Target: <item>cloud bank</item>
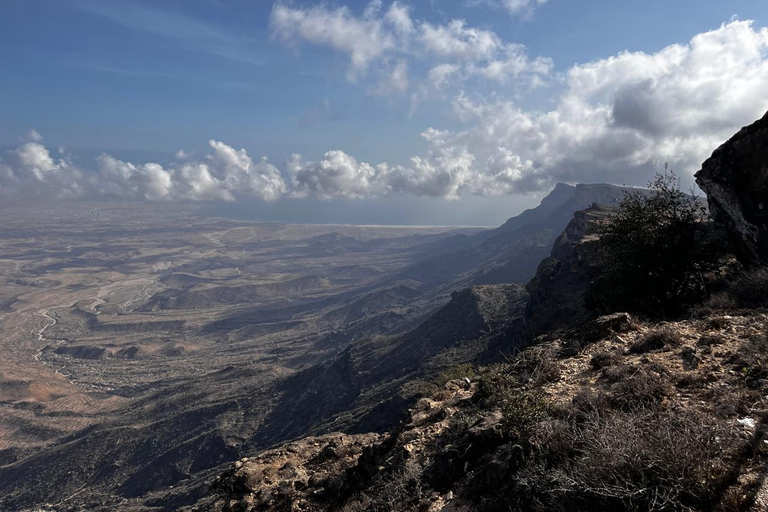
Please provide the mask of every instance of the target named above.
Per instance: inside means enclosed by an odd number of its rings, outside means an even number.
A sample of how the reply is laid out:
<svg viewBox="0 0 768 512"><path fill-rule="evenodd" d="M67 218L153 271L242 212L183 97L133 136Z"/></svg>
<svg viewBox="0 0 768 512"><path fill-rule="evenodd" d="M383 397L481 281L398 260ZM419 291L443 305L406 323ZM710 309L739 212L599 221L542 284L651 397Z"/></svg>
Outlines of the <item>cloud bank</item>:
<svg viewBox="0 0 768 512"><path fill-rule="evenodd" d="M280 170L264 158L255 162L244 150L236 150L222 142L210 141L211 153L199 159L180 152L173 165L136 164L101 155L92 169L81 169L66 158L53 158L37 132L31 132L26 142L0 159L0 197L116 197L153 200L234 200L243 196L271 202L282 197L359 198L397 194L409 194L457 199L465 195L489 195L542 192L558 181L643 184L665 161L685 177L693 173L710 153L742 126L753 122L768 109L768 28L756 28L751 21L732 21L715 30L697 35L685 45L671 45L656 53L630 52L572 67L562 77L563 91L550 111L527 111L512 100L494 96L490 99L457 92L450 103L453 112L466 128L452 131L431 127L421 133L428 150L403 164L363 162L341 150L331 150L315 161L294 154ZM385 57L407 43L413 52L429 52L447 60L431 68L428 78L437 82L470 69L491 73L490 59L510 49L491 34L469 28L461 21L438 27L411 20L408 9L395 2L385 11L380 3L374 3L362 18L356 18L347 10L315 7L306 12L277 5L272 24L282 26L282 37L301 37L306 41L348 52L351 74L394 71L388 87L394 90L411 88L407 60L390 62ZM363 37L358 47L350 43L357 36ZM316 15L331 25L316 24Z"/></svg>
<svg viewBox="0 0 768 512"><path fill-rule="evenodd" d="M28 137L29 141L6 154L0 162L0 197L19 198L94 198L98 197L155 200L198 200L233 201L238 197L253 197L266 201L278 200L288 189L279 169L263 159L255 163L244 150L237 150L221 142L208 141L213 152L201 159L193 159L183 151L176 153L177 161L165 167L156 163L132 164L103 153L97 158L95 168L87 170L81 169L66 158L54 159L42 143L40 134L32 130Z"/></svg>

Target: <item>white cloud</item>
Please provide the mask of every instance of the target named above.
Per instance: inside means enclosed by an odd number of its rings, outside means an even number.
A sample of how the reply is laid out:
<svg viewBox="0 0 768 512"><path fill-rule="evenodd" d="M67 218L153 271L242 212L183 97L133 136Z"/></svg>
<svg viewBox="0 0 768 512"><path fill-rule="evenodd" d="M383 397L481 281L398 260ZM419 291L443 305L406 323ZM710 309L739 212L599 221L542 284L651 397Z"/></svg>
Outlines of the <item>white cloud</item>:
<svg viewBox="0 0 768 512"><path fill-rule="evenodd" d="M38 142L43 139L42 135L38 132L33 129L28 131L26 138L29 141L34 142Z"/></svg>
<svg viewBox="0 0 768 512"><path fill-rule="evenodd" d="M372 165L356 162L356 168L370 170L363 181L354 181L354 196L400 192L456 198L466 194L494 195L544 190L557 181L585 182L606 181L617 183L644 184L661 163L668 162L688 180L715 148L743 126L752 122L768 110L768 28L756 29L750 21L735 21L709 32L697 35L687 45L672 45L654 54L632 51L571 68L566 75L566 89L552 111L528 112L509 100L475 101L460 93L452 104L458 118L472 125L464 130L449 131L430 128L421 134L430 146L426 154L412 158L408 166ZM299 165L303 183L312 183L316 175L343 174L330 160L323 163ZM443 76L458 72L457 67L434 67L429 79L440 83ZM469 50L459 45L445 44L440 51L461 55L476 55L479 50ZM332 194L324 196L346 195L340 181ZM486 48L485 43L471 48Z"/></svg>
<svg viewBox="0 0 768 512"><path fill-rule="evenodd" d="M172 39L195 51L202 51L239 62L261 65L261 60L255 56L255 43L253 39L241 34L236 34L233 30L221 27L214 24L185 16L179 13L140 5L134 2L105 2L97 0L78 0L72 3L77 8L87 13L121 25L129 29ZM125 72L126 70L112 67L112 71ZM127 70L130 75L136 71Z"/></svg>
<svg viewBox="0 0 768 512"><path fill-rule="evenodd" d="M430 128L421 133L428 149L403 165L365 163L340 150L328 151L318 162L295 155L286 163L285 176L265 159L254 162L246 152L216 141L210 141L211 153L201 159L185 154L166 168L154 163L137 165L104 155L98 159L98 169L85 172L65 158L54 160L37 135L0 159L0 197L49 197L111 196L157 200L189 199L230 201L245 196L270 201L283 197L358 198L406 193L455 199L467 194L488 195L539 192L558 181L644 184L658 166L668 161L676 171L689 178L711 152L740 128L762 116L768 108L768 28L757 29L750 21L735 21L694 37L688 44L669 46L656 53L630 52L572 67L564 76L564 90L550 111L527 111L514 102L496 95L491 101L458 93L452 104L454 114L467 126L459 131ZM428 80L439 83L468 69L457 60L431 67ZM407 85L407 60L392 59L389 65L390 86L403 91ZM476 57L488 44L474 42L469 46L446 44L440 52L465 56L477 67ZM366 16L380 20L385 7L376 4ZM493 73L487 61L481 69ZM458 24L453 31L467 28Z"/></svg>
<svg viewBox="0 0 768 512"><path fill-rule="evenodd" d="M500 4L513 16L525 15L529 14L536 7L542 5L548 1L546 0L501 0Z"/></svg>
<svg viewBox="0 0 768 512"><path fill-rule="evenodd" d="M319 162L305 161L301 155L295 154L287 161L287 169L293 188L292 197L305 197L309 195L313 195L322 199L330 199L338 197L355 198L361 198L370 196L385 195L389 192L385 182L385 178L388 170L385 164L376 167L363 162L359 162L353 157L339 150L327 152Z"/></svg>
<svg viewBox="0 0 768 512"><path fill-rule="evenodd" d="M349 79L354 80L357 74L367 69L370 63L396 45L391 33L385 30L382 19L369 19L378 15L376 7L380 6L380 2L373 2L363 18L358 18L346 7L331 9L321 5L306 9L295 9L283 4L276 4L272 10L270 25L273 36L287 43L294 43L298 38L316 44L329 46L350 56Z"/></svg>
<svg viewBox="0 0 768 512"><path fill-rule="evenodd" d="M407 92L409 87L408 64L406 60L399 60L395 65L392 70L385 73L385 75L379 83L375 91L377 94L382 95L401 94Z"/></svg>
<svg viewBox="0 0 768 512"><path fill-rule="evenodd" d="M377 0L368 4L361 16L357 16L347 7L330 8L326 4L304 8L279 3L274 6L270 21L270 29L273 37L291 46L297 46L303 42L328 47L350 58L347 79L354 82L365 76L378 82L370 89L380 94L384 92L400 94L413 87L418 101L427 98L431 89L457 85L473 76L505 83L511 78L526 86L541 84L551 70L551 60L542 58L529 60L522 45L502 41L494 32L471 27L463 20L452 20L443 25L436 25L412 18L410 7L395 0L385 10L382 1ZM434 70L447 70L454 68L452 72L436 77ZM411 76L405 71L405 61L419 64L410 67Z"/></svg>
<svg viewBox="0 0 768 512"><path fill-rule="evenodd" d="M212 153L199 160L192 159L189 154L181 151L175 155L180 160L166 168L156 163L134 164L103 154L96 159L97 167L91 170L80 169L67 159L54 160L45 146L38 142L29 142L8 153L0 161L0 197L22 198L27 197L58 198L107 197L154 200L213 200L232 201L241 196L256 197L265 201L277 201L286 191L286 185L279 170L264 159L254 163L244 150L237 150L221 142L210 140Z"/></svg>

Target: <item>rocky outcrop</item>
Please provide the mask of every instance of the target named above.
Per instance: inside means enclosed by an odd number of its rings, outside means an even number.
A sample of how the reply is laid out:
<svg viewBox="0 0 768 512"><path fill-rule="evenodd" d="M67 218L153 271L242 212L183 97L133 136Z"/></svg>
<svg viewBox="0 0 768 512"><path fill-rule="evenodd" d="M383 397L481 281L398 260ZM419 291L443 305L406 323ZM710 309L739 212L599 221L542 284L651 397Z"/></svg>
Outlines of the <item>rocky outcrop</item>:
<svg viewBox="0 0 768 512"><path fill-rule="evenodd" d="M626 188L605 184L581 184L573 186L560 183L536 208L529 209L510 219L498 228L482 232L469 238L448 238L432 248L438 255L421 261L404 269L398 278L418 281L430 286L442 286L449 289L457 289L475 285L510 283L525 283L533 276L538 265L548 255L554 241L572 219L575 212L588 207L594 203L612 205L622 198Z"/></svg>
<svg viewBox="0 0 768 512"><path fill-rule="evenodd" d="M402 385L410 381L432 375L455 365L480 359L487 353L497 356L498 346L502 346L507 325L518 321L522 314L526 298L525 290L520 284L477 286L454 292L450 301L409 332L390 338L379 336L354 342L335 358L307 369L290 378L278 390L277 403L254 438L255 446L272 446L284 440L312 434L329 432L329 428L359 432L387 430L400 421L407 406L414 398L415 391L401 389Z"/></svg>
<svg viewBox="0 0 768 512"><path fill-rule="evenodd" d="M572 220L554 244L551 256L543 260L539 266L536 275L528 284L529 299L526 309L526 328L520 336L520 343L525 345L538 335L556 330L565 326L579 325L589 319L590 313L584 306L585 293L592 279L596 263L596 243L597 237L594 233L595 223L610 213L610 207L597 204L575 213Z"/></svg>
<svg viewBox="0 0 768 512"><path fill-rule="evenodd" d="M711 214L714 220L724 226L732 241L737 256L742 263L751 265L768 263L768 113L762 119L744 128L716 150L696 175L696 182L707 195Z"/></svg>

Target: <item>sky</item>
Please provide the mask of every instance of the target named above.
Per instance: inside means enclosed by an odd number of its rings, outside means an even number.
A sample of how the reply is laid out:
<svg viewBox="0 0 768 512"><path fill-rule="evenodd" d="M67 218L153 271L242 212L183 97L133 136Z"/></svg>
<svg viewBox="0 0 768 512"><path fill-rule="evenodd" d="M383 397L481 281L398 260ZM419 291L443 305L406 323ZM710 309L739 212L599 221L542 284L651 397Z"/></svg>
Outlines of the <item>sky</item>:
<svg viewBox="0 0 768 512"><path fill-rule="evenodd" d="M763 0L622 0L431 0L427 1L175 0L3 0L0 11L0 200L132 200L206 204L223 214L272 221L491 226L537 203L557 182L643 185L667 162L689 187L694 172L721 142L768 111L768 3Z"/></svg>

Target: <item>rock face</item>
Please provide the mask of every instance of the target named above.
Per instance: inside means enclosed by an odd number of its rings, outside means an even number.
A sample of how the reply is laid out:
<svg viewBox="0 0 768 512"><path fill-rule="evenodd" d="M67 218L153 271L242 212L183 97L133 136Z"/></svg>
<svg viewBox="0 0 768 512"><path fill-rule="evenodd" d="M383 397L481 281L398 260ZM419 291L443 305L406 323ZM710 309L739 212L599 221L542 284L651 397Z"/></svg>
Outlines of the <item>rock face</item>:
<svg viewBox="0 0 768 512"><path fill-rule="evenodd" d="M536 275L528 284L529 299L526 309L526 328L520 337L520 342L524 345L540 334L553 331L566 325L578 325L588 320L591 314L584 306L585 294L593 276L597 237L593 234L595 223L610 212L610 207L596 204L586 209L576 212L565 230L555 242L550 257L543 260L539 266Z"/></svg>
<svg viewBox="0 0 768 512"><path fill-rule="evenodd" d="M711 214L714 220L722 224L728 232L739 260L746 265L768 264L768 113L762 119L742 129L728 141L716 150L696 175L696 182L707 195Z"/></svg>

